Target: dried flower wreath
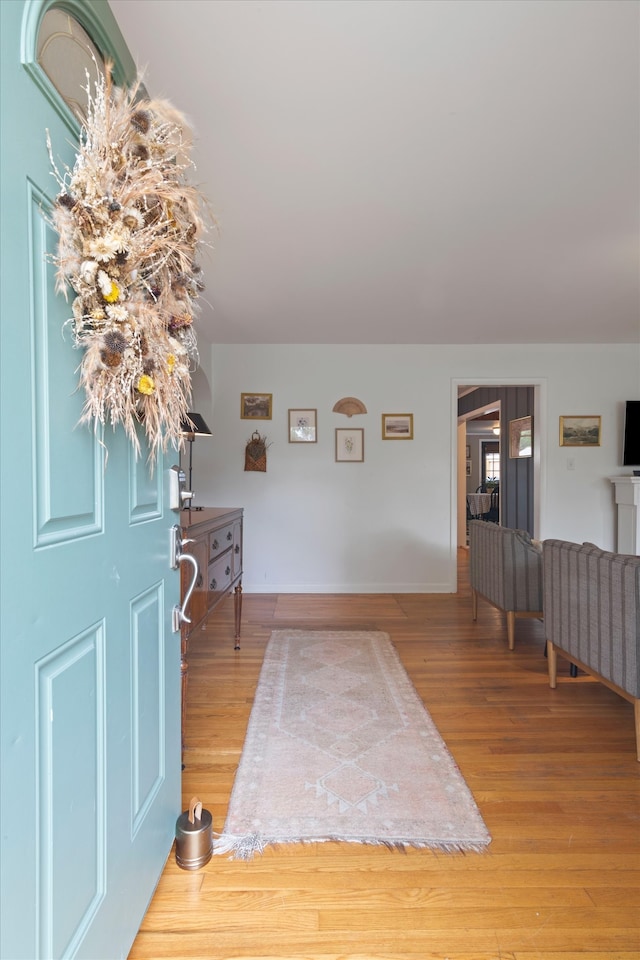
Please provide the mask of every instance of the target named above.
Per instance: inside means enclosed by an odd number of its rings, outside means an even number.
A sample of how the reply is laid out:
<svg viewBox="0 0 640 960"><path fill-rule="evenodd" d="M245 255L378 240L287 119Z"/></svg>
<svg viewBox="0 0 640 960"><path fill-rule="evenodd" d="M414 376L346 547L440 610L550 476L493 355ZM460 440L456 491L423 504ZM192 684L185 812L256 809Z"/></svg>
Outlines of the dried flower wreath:
<svg viewBox="0 0 640 960"><path fill-rule="evenodd" d="M80 382L87 394L80 423L122 424L138 455L141 447L135 424L143 423L152 467L160 450L183 445L179 426L188 411L191 392L191 370L197 366L198 356L193 320L198 294L203 288L201 269L195 261L197 244L204 230L203 198L187 181L189 131L183 116L165 101L139 100L140 80L129 90L113 87L109 63L104 76L96 82L93 96L87 76L87 113L73 170L65 167L63 176L55 165L48 137L49 156L60 190L50 218L59 236L57 252L52 259L57 268L56 290L67 295L68 282L74 291L72 326L75 346L85 350L80 366Z"/></svg>

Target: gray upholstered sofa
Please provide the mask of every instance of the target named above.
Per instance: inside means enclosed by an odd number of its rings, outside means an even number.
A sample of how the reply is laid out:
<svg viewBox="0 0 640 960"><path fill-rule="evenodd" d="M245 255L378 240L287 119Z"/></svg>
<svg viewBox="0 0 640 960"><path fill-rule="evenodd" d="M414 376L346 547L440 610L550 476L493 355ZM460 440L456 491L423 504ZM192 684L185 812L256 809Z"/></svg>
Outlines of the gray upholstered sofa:
<svg viewBox="0 0 640 960"><path fill-rule="evenodd" d="M543 544L543 604L550 684L555 689L557 678L557 654L596 678L633 703L634 709L637 755L640 761L640 557L606 552L591 544L579 544L558 540L545 540Z"/></svg>
<svg viewBox="0 0 640 960"><path fill-rule="evenodd" d="M479 595L506 613L508 646L513 651L515 642L515 621L517 617L531 617L542 618L542 552L540 547L534 544L526 531L518 530L479 520L471 520L469 524L470 570L470 582L472 594L472 619L477 620L477 601Z"/></svg>

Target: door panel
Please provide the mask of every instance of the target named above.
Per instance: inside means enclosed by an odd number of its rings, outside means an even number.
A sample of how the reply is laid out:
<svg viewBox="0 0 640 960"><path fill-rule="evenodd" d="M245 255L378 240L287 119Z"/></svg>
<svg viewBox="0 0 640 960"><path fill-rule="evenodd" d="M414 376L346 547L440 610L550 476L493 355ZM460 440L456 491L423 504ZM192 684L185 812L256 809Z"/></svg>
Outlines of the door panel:
<svg viewBox="0 0 640 960"><path fill-rule="evenodd" d="M73 164L78 131L40 75L19 62L25 41L50 1L1 0L2 232L0 345L2 420L0 435L1 605L0 612L1 808L1 914L0 954L3 958L126 957L171 846L180 807L180 637L171 630L171 610L179 593L178 572L169 568L169 531L177 516L169 510L163 462L150 472L145 442L137 460L123 432L77 425L84 404L76 373L80 357L66 322L72 307L55 290L54 270L46 255L55 249L57 238L45 219L57 191L45 145L49 129L57 164ZM125 61L122 43L106 3L64 2L67 10L88 14L102 50L109 35Z"/></svg>
<svg viewBox="0 0 640 960"><path fill-rule="evenodd" d="M36 794L39 831L37 873L38 879L39 956L61 956L73 953L73 943L90 923L107 890L103 852L106 846L105 811L105 714L104 623L99 623L63 644L36 664L37 690L37 726L36 757L38 776ZM78 825L81 821L87 824L80 857L70 854L78 845ZM76 866L72 883L61 883L70 855Z"/></svg>
<svg viewBox="0 0 640 960"><path fill-rule="evenodd" d="M137 459L131 445L128 452L129 464L129 492L130 514L129 519L131 524L142 523L160 518L163 512L162 495L162 473L158 471L151 472L144 467L144 463ZM142 451L146 448L142 429L138 428L137 432Z"/></svg>
<svg viewBox="0 0 640 960"><path fill-rule="evenodd" d="M43 546L101 532L103 511L102 457L98 443L87 443L82 431L64 429L64 424L77 424L82 412L82 395L76 388L78 355L72 347L68 324L64 335L65 323L69 315L69 304L55 292L54 268L47 260L47 252L55 250L56 236L43 217L51 211L51 199L29 181L27 185L30 223L29 251L31 282L31 342L33 346L32 411L33 459L32 476L35 487L36 545ZM68 483L69 464L73 464L74 484Z"/></svg>
<svg viewBox="0 0 640 960"><path fill-rule="evenodd" d="M165 772L164 747L166 718L162 693L164 685L164 660L163 649L165 640L162 628L162 612L163 606L162 583L145 591L131 602L131 623L132 745L132 832L134 837L143 823L145 815L162 784Z"/></svg>

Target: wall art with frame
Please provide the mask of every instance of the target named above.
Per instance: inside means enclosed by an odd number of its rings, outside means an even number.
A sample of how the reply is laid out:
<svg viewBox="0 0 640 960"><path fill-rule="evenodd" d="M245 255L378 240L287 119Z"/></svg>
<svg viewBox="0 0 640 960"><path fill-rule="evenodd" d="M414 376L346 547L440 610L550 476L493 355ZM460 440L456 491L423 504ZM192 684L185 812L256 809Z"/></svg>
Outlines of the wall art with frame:
<svg viewBox="0 0 640 960"><path fill-rule="evenodd" d="M382 414L382 440L398 440L400 439L409 440L413 439L413 414L409 413L404 414Z"/></svg>
<svg viewBox="0 0 640 960"><path fill-rule="evenodd" d="M272 420L272 393L241 393L241 419L262 420Z"/></svg>
<svg viewBox="0 0 640 960"><path fill-rule="evenodd" d="M559 416L559 445L574 447L599 447L601 443L601 416L595 415L586 415L582 416Z"/></svg>
<svg viewBox="0 0 640 960"><path fill-rule="evenodd" d="M509 421L509 458L523 458L532 456L533 441L532 430L532 416L527 416Z"/></svg>
<svg viewBox="0 0 640 960"><path fill-rule="evenodd" d="M353 429L349 428L335 428L335 458L336 462L360 462L364 461L364 429L360 428Z"/></svg>
<svg viewBox="0 0 640 960"><path fill-rule="evenodd" d="M313 443L317 442L317 409L288 409L288 428L289 434L288 438L290 443Z"/></svg>

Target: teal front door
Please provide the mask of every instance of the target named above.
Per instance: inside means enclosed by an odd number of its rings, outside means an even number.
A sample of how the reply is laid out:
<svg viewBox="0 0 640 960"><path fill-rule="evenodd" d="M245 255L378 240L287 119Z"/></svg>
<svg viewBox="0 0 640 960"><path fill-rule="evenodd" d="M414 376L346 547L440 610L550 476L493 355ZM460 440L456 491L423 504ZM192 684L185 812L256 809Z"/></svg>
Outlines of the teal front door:
<svg viewBox="0 0 640 960"><path fill-rule="evenodd" d="M148 471L145 453L137 461L121 430L105 429L104 441L89 428L77 426L84 400L77 386L79 356L63 326L71 307L54 289L54 272L47 258L57 239L45 218L57 192L46 149L48 129L57 161L72 165L79 131L35 61L38 24L53 0L1 0L1 20L1 384L1 630L0 634L1 786L1 955L3 959L81 957L106 959L126 957L168 855L180 809L180 695L179 634L172 632L171 609L178 598L178 575L169 566L170 528L177 518L168 505L167 461ZM132 69L107 3L66 0L58 5L83 23L101 52L111 52L121 73Z"/></svg>

